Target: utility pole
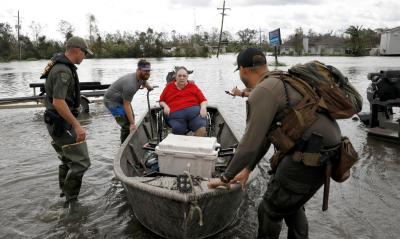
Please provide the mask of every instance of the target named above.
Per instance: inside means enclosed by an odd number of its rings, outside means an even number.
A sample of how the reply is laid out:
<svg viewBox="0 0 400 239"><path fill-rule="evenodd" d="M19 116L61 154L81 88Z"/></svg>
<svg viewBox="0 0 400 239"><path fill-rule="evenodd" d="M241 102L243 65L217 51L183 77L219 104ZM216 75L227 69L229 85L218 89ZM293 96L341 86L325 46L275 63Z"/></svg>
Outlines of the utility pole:
<svg viewBox="0 0 400 239"><path fill-rule="evenodd" d="M21 60L21 51L20 36L20 31L21 27L20 22L19 10L18 9L17 21L17 25L15 26L17 30L17 39L18 45L19 57L20 62Z"/></svg>
<svg viewBox="0 0 400 239"><path fill-rule="evenodd" d="M220 50L221 41L223 29L224 17L226 14L225 15L225 10L230 10L230 8L225 8L225 0L224 0L223 4L223 8L217 8L217 10L222 10L222 13L220 13L222 16L222 20L220 33L218 45L217 54L217 58L218 58Z"/></svg>
<svg viewBox="0 0 400 239"><path fill-rule="evenodd" d="M262 28L259 28L259 43L261 47L262 43L262 32L265 32L260 29Z"/></svg>

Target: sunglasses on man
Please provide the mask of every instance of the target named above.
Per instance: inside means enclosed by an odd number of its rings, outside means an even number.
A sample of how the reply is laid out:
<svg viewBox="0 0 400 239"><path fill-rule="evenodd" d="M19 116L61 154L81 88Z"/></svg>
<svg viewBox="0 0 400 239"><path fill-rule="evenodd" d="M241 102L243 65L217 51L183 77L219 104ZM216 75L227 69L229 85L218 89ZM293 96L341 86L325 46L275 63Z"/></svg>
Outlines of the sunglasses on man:
<svg viewBox="0 0 400 239"><path fill-rule="evenodd" d="M150 73L151 71L151 69L147 68L140 68L141 71L146 73Z"/></svg>
<svg viewBox="0 0 400 239"><path fill-rule="evenodd" d="M89 53L86 49L82 48L78 48L85 54L83 55L88 56L89 54Z"/></svg>

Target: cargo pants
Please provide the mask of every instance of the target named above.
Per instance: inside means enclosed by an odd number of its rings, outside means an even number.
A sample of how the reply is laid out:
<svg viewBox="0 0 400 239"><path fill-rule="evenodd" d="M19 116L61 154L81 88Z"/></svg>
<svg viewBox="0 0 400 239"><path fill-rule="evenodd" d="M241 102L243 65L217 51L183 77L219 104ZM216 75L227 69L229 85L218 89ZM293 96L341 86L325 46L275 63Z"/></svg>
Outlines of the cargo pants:
<svg viewBox="0 0 400 239"><path fill-rule="evenodd" d="M279 165L275 173L270 179L267 190L264 195L258 209L258 217L259 223L258 238L265 238L278 239L282 228L283 219L288 227L288 239L308 238L308 222L305 212L304 205L318 190L324 184L324 166L307 166L300 162L296 162L292 160L291 156L286 156Z"/></svg>
<svg viewBox="0 0 400 239"><path fill-rule="evenodd" d="M46 124L49 133L53 140L52 145L55 150L59 156L61 163L59 166L59 186L62 192L61 195L65 195L67 201L77 198L79 194L82 183L82 178L85 172L90 166L90 160L87 147L86 141L76 143L76 134L73 128L69 129L64 129L62 133L54 134L54 125Z"/></svg>

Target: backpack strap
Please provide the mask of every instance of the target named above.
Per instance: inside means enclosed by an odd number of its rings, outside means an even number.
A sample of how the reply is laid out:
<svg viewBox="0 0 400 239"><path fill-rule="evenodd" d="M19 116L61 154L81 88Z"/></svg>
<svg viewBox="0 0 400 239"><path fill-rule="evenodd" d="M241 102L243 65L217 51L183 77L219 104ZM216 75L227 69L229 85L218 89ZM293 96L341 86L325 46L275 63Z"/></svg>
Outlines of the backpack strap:
<svg viewBox="0 0 400 239"><path fill-rule="evenodd" d="M290 107L290 101L288 91L287 85L285 81L284 82L284 77L282 73L280 76L280 78L283 84L285 93L286 101L286 106L289 107Z"/></svg>

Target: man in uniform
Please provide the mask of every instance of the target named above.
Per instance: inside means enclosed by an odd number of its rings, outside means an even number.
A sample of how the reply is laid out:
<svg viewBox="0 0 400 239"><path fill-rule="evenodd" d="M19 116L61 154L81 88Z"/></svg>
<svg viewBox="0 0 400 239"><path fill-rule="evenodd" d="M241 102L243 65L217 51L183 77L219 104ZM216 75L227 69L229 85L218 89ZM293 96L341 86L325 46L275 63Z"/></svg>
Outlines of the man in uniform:
<svg viewBox="0 0 400 239"><path fill-rule="evenodd" d="M219 179L214 180L209 183L209 188L215 188L222 185L229 186L230 183L240 182L244 188L251 172L266 153L271 145L269 134L276 126L276 118L283 113L284 109L295 105L304 97L288 84L283 82L277 75L268 71L265 55L259 49L249 48L241 51L237 58L237 62L240 78L247 88L253 89L246 103L247 110L246 129L233 158L226 170ZM283 158L269 181L268 187L258 208L258 215L259 223L258 238L279 238L283 218L288 226L288 238L308 238L308 224L305 212L304 205L324 183L324 166L320 164L310 165L304 161L294 159L293 151L289 151ZM317 120L305 132L302 136L302 141L311 144L315 143L314 136L318 134L317 143L322 142L323 148L336 148L341 139L341 131L336 121L324 114L318 113Z"/></svg>
<svg viewBox="0 0 400 239"><path fill-rule="evenodd" d="M154 89L148 82L149 76L150 78L151 64L143 58L137 64L137 68L135 73L130 73L125 75L121 77L110 86L106 92L104 96L104 103L114 117L116 121L121 127L120 139L122 144L128 136L130 132L136 129L135 118L134 113L131 106L131 102L135 94L139 89L142 86L146 88L150 91Z"/></svg>
<svg viewBox="0 0 400 239"><path fill-rule="evenodd" d="M84 173L90 165L90 160L86 143L86 132L77 119L80 103L80 94L79 81L75 64L80 64L87 54L93 54L84 39L74 36L66 42L66 50L64 54L57 54L52 58L46 67L40 79L46 79L45 85L46 95L45 103L46 109L44 117L48 131L53 140L52 145L58 154L61 161L61 165L59 165L59 184L61 191L60 197L66 197L66 205L72 206L77 200L80 190Z"/></svg>

